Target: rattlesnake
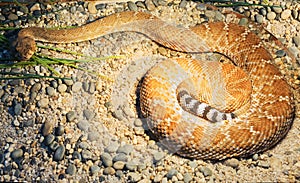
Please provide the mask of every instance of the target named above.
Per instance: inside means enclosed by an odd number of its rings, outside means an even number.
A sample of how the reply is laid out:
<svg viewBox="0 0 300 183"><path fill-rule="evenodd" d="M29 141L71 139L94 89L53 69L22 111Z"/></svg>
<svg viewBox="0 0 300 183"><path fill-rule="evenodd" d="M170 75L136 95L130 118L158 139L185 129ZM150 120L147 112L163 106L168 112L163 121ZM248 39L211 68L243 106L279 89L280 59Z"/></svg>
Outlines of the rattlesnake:
<svg viewBox="0 0 300 183"><path fill-rule="evenodd" d="M233 63L206 62L183 58L168 59L155 66L145 74L140 91L140 108L143 115L147 120L149 128L168 149L185 157L207 159L221 159L238 156L244 156L263 151L274 145L286 135L292 124L294 113L293 95L289 86L279 71L272 63L272 57L266 49L259 38L245 27L230 23L219 22L202 24L188 29L171 26L153 15L141 12L124 12L114 14L77 28L60 30L50 30L34 27L23 29L19 32L15 48L23 59L29 59L36 50L35 40L40 41L58 43L77 42L96 38L105 34L122 31L131 31L141 33L164 46L181 52L205 52L209 51L221 53L231 59Z"/></svg>

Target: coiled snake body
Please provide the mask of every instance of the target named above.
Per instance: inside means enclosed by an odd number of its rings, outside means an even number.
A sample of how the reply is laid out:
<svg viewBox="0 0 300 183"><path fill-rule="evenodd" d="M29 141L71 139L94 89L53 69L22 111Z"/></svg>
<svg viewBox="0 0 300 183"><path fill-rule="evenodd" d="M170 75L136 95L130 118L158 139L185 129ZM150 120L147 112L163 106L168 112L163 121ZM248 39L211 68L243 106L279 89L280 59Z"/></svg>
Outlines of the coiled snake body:
<svg viewBox="0 0 300 183"><path fill-rule="evenodd" d="M294 110L293 96L290 88L280 72L272 63L272 58L270 54L264 47L260 39L245 27L234 24L228 24L221 22L203 24L187 29L172 26L149 14L141 12L122 12L104 18L78 28L62 30L50 30L34 27L22 29L19 33L16 45L16 49L24 59L29 59L36 49L35 40L56 43L77 42L95 38L110 33L122 31L134 31L145 35L162 45L178 51L187 52L203 52L207 51L218 52L230 58L233 64L227 63L207 62L181 58L165 60L147 72L143 81L140 94L141 112L147 120L151 131L172 151L184 157L207 159L222 159L237 156L244 156L263 151L271 147L284 137L292 125Z"/></svg>

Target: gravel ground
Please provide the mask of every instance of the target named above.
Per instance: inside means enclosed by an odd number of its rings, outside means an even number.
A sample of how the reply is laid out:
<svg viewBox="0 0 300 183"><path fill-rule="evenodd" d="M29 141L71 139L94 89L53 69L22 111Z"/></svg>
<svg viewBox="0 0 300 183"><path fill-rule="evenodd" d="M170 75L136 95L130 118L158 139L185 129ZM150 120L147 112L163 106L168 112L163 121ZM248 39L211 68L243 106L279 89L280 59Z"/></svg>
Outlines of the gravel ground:
<svg viewBox="0 0 300 183"><path fill-rule="evenodd" d="M60 180L66 182L72 180L76 182L205 182L300 182L299 112L297 109L294 125L284 140L271 150L245 158L233 158L218 162L185 159L169 152L152 138L139 114L137 98L141 78L150 67L167 57L201 57L220 58L216 55L189 55L164 48L142 35L134 33L115 33L90 41L68 44L58 44L54 46L82 53L92 57L100 57L116 55L121 57L80 64L83 68L88 69L91 73L60 65L53 67L63 77L69 77L73 79L43 79L1 80L0 87L0 181L37 181L52 182ZM148 0L144 1L112 3L108 4L80 2L53 4L47 5L38 3L22 6L7 5L0 8L0 23L5 27L25 27L29 26L54 27L81 25L112 13L129 10L149 12L172 24L186 27L195 25L205 21L231 21L248 26L259 34L275 58L275 62L293 88L297 107L299 103L300 69L299 49L300 45L300 6L297 2L269 1L270 5L281 5L274 8L258 6L248 7L238 7L216 10L201 3L182 0ZM52 74L44 67L36 66L19 69L2 69L1 71L32 73L48 76ZM77 59L86 59L40 48L39 52L53 57ZM10 51L0 48L0 58L10 58ZM233 13L225 14L230 11L239 12L248 18L237 18ZM270 39L271 32L278 40ZM52 46L54 44L38 43Z"/></svg>

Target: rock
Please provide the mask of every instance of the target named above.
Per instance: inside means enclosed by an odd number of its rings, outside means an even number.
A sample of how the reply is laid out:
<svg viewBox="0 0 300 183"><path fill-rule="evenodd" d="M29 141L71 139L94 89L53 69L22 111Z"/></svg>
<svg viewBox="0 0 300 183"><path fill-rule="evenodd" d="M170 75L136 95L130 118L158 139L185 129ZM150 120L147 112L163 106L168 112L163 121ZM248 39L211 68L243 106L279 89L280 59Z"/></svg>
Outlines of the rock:
<svg viewBox="0 0 300 183"><path fill-rule="evenodd" d="M63 82L68 86L72 86L74 83L72 79L64 79Z"/></svg>
<svg viewBox="0 0 300 183"><path fill-rule="evenodd" d="M49 146L49 148L53 151L57 150L59 146L59 144L55 141L53 141Z"/></svg>
<svg viewBox="0 0 300 183"><path fill-rule="evenodd" d="M17 103L14 107L14 111L15 115L20 115L22 112L22 105L19 103Z"/></svg>
<svg viewBox="0 0 300 183"><path fill-rule="evenodd" d="M72 159L79 159L81 162L82 158L81 155L78 151L74 151L74 153L72 155Z"/></svg>
<svg viewBox="0 0 300 183"><path fill-rule="evenodd" d="M55 136L51 134L50 134L46 136L44 140L44 144L47 146L51 144L55 139Z"/></svg>
<svg viewBox="0 0 300 183"><path fill-rule="evenodd" d="M272 8L275 13L279 13L278 14L282 12L282 8L280 7L274 7L276 6L272 7Z"/></svg>
<svg viewBox="0 0 300 183"><path fill-rule="evenodd" d="M177 175L178 173L178 171L176 169L172 168L171 168L166 175L167 178L171 179L172 177Z"/></svg>
<svg viewBox="0 0 300 183"><path fill-rule="evenodd" d="M260 167L268 169L270 166L268 162L264 161L259 161L257 165Z"/></svg>
<svg viewBox="0 0 300 183"><path fill-rule="evenodd" d="M49 135L52 131L53 130L53 126L52 122L48 121L46 121L43 126L42 131L42 135L45 136Z"/></svg>
<svg viewBox="0 0 300 183"><path fill-rule="evenodd" d="M286 54L284 50L277 50L275 53L277 57L280 57L278 58L285 56Z"/></svg>
<svg viewBox="0 0 300 183"><path fill-rule="evenodd" d="M66 115L68 123L69 122L71 122L75 119L76 115L74 111L69 111Z"/></svg>
<svg viewBox="0 0 300 183"><path fill-rule="evenodd" d="M87 150L83 150L81 153L82 158L86 160L88 160L92 159L93 153L91 151Z"/></svg>
<svg viewBox="0 0 300 183"><path fill-rule="evenodd" d="M96 88L96 87L94 82L90 82L89 85L89 93L93 94L95 92Z"/></svg>
<svg viewBox="0 0 300 183"><path fill-rule="evenodd" d="M42 98L42 99L38 101L37 106L41 108L46 108L49 104L49 99L47 98Z"/></svg>
<svg viewBox="0 0 300 183"><path fill-rule="evenodd" d="M258 23L262 23L264 19L264 17L262 15L258 14L255 15L255 19Z"/></svg>
<svg viewBox="0 0 300 183"><path fill-rule="evenodd" d="M103 172L104 175L111 175L115 174L115 172L114 168L110 167L106 167Z"/></svg>
<svg viewBox="0 0 300 183"><path fill-rule="evenodd" d="M16 119L14 119L12 123L15 127L19 127L20 126L20 122Z"/></svg>
<svg viewBox="0 0 300 183"><path fill-rule="evenodd" d="M92 111L88 109L84 109L86 110L83 110L83 114L86 119L88 120L92 119L95 115L96 114Z"/></svg>
<svg viewBox="0 0 300 183"><path fill-rule="evenodd" d="M66 170L66 173L70 175L74 175L76 172L76 166L73 164L69 164Z"/></svg>
<svg viewBox="0 0 300 183"><path fill-rule="evenodd" d="M137 181L141 180L141 175L137 173L133 172L130 172L129 174L128 172L129 182L139 182Z"/></svg>
<svg viewBox="0 0 300 183"><path fill-rule="evenodd" d="M224 164L233 168L237 168L239 166L239 162L236 158L232 158L227 160L224 162Z"/></svg>
<svg viewBox="0 0 300 183"><path fill-rule="evenodd" d="M8 20L18 20L18 15L14 14L15 13L10 13L8 16Z"/></svg>
<svg viewBox="0 0 300 183"><path fill-rule="evenodd" d="M100 167L96 165L92 165L90 169L90 170L93 175L99 172L100 171Z"/></svg>
<svg viewBox="0 0 300 183"><path fill-rule="evenodd" d="M128 144L125 145L118 148L117 153L123 153L127 155L129 155L133 150L133 146Z"/></svg>
<svg viewBox="0 0 300 183"><path fill-rule="evenodd" d="M72 87L72 91L75 92L79 92L81 90L82 86L82 82L75 82Z"/></svg>
<svg viewBox="0 0 300 183"><path fill-rule="evenodd" d="M118 161L122 161L126 162L128 160L128 156L126 154L122 153L118 153L115 157L114 155L113 161L116 161L114 162Z"/></svg>
<svg viewBox="0 0 300 183"><path fill-rule="evenodd" d="M65 131L64 126L61 125L55 128L55 135L60 136L64 134L64 129Z"/></svg>
<svg viewBox="0 0 300 183"><path fill-rule="evenodd" d="M153 11L155 8L155 6L152 0L145 0L145 4L147 8L149 11Z"/></svg>
<svg viewBox="0 0 300 183"><path fill-rule="evenodd" d="M291 10L287 9L285 9L281 14L281 19L285 20L288 19L291 15Z"/></svg>
<svg viewBox="0 0 300 183"><path fill-rule="evenodd" d="M97 9L94 2L89 2L88 5L88 11L92 14L97 14Z"/></svg>
<svg viewBox="0 0 300 183"><path fill-rule="evenodd" d="M213 175L212 174L212 170L205 166L203 167L201 167L200 170L203 174L205 177Z"/></svg>
<svg viewBox="0 0 300 183"><path fill-rule="evenodd" d="M123 161L117 161L113 164L113 168L117 170L122 170L124 168L125 164Z"/></svg>
<svg viewBox="0 0 300 183"><path fill-rule="evenodd" d="M12 151L11 155L10 155L12 159L16 160L17 159L22 157L24 153L22 149L14 149L16 150Z"/></svg>
<svg viewBox="0 0 300 183"><path fill-rule="evenodd" d="M111 167L113 165L113 161L111 155L107 153L102 153L101 157L100 155L103 165L107 167Z"/></svg>
<svg viewBox="0 0 300 183"><path fill-rule="evenodd" d="M62 84L58 85L58 89L57 87L58 92L63 93L67 90L67 85L65 84Z"/></svg>
<svg viewBox="0 0 300 183"><path fill-rule="evenodd" d="M137 11L138 9L137 5L133 2L131 1L127 2L127 4L128 8L132 11Z"/></svg>
<svg viewBox="0 0 300 183"><path fill-rule="evenodd" d="M64 145L60 145L55 151L53 158L54 161L59 161L63 159L65 153L65 149Z"/></svg>
<svg viewBox="0 0 300 183"><path fill-rule="evenodd" d="M293 41L298 48L300 45L300 36L295 36L291 39L293 39Z"/></svg>
<svg viewBox="0 0 300 183"><path fill-rule="evenodd" d="M115 141L114 141L110 143L109 146L108 145L105 149L106 152L111 153L112 153L116 152L119 147L119 143Z"/></svg>
<svg viewBox="0 0 300 183"><path fill-rule="evenodd" d="M133 160L132 160L126 163L126 169L130 170L131 171L136 171L138 166L138 165L137 161Z"/></svg>
<svg viewBox="0 0 300 183"><path fill-rule="evenodd" d="M31 87L30 91L33 92L38 92L41 88L42 84L41 86L41 83L36 83Z"/></svg>
<svg viewBox="0 0 300 183"><path fill-rule="evenodd" d="M78 128L83 131L87 132L89 127L89 123L87 121L83 120L81 121L77 124L77 126Z"/></svg>
<svg viewBox="0 0 300 183"><path fill-rule="evenodd" d="M274 12L271 12L267 13L267 19L270 20L274 20L276 17L276 13Z"/></svg>
<svg viewBox="0 0 300 183"><path fill-rule="evenodd" d="M88 135L88 140L91 141L95 141L100 138L100 133L96 131L92 131L94 132L89 132Z"/></svg>
<svg viewBox="0 0 300 183"><path fill-rule="evenodd" d="M49 86L47 87L46 88L46 93L50 96L54 96L55 94L56 93L54 88Z"/></svg>
<svg viewBox="0 0 300 183"><path fill-rule="evenodd" d="M193 178L192 177L190 174L191 173L185 173L184 176L183 181L184 179L184 183L188 183L192 181Z"/></svg>
<svg viewBox="0 0 300 183"><path fill-rule="evenodd" d="M164 158L165 154L166 153L161 152L157 152L153 154L154 162L158 162Z"/></svg>

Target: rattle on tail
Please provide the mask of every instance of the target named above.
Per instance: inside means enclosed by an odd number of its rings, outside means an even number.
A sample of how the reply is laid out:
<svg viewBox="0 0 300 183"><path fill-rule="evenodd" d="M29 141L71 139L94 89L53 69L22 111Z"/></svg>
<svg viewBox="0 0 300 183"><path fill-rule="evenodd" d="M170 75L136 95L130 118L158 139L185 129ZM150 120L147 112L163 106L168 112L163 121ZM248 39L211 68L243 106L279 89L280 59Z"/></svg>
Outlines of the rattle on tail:
<svg viewBox="0 0 300 183"><path fill-rule="evenodd" d="M256 35L244 27L234 24L229 24L222 22L208 23L185 29L172 26L152 15L141 12L122 12L101 19L86 25L77 28L60 30L49 30L41 28L25 28L20 31L17 40L16 49L23 59L29 59L36 50L35 41L59 43L76 42L92 39L109 33L124 31L131 31L141 33L165 47L184 52L218 52L230 58L233 64L200 61L180 58L166 60L155 66L147 72L143 81L140 94L141 112L147 120L149 128L168 149L185 157L207 159L223 159L236 156L245 156L266 150L273 146L285 136L292 125L294 113L293 95L289 86L280 72L272 63L272 58L270 54Z"/></svg>

